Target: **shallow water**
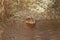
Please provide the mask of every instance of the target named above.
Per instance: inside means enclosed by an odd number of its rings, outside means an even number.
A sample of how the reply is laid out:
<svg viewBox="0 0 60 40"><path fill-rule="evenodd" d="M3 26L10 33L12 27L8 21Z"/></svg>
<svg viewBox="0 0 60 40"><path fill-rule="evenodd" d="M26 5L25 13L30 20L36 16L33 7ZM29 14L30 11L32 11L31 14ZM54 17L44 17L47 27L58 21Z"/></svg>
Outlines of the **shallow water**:
<svg viewBox="0 0 60 40"><path fill-rule="evenodd" d="M60 27L58 26L60 22L57 22L56 23L52 21L49 21L47 22L47 21L41 21L41 22L37 22L37 24L35 25L35 28L33 29L30 28L31 28L26 26L26 24L25 23L20 23L20 22L14 22L14 24L9 24L13 26L10 26L8 25L9 27L5 29L5 31L3 32L2 38L3 40L60 40ZM52 24L53 24L53 25ZM57 24L58 24L58 25ZM57 26L56 26L57 25ZM47 27L48 26L48 27Z"/></svg>

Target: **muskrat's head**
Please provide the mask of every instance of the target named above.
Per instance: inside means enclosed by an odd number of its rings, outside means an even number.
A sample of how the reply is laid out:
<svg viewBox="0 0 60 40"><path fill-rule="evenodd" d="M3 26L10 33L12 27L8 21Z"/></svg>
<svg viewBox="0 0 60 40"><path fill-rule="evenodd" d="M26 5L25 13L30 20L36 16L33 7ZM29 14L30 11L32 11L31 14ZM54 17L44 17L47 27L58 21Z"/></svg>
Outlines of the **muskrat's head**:
<svg viewBox="0 0 60 40"><path fill-rule="evenodd" d="M25 19L27 20L25 21L28 27L33 28L35 27L35 19L33 17L29 17Z"/></svg>
<svg viewBox="0 0 60 40"><path fill-rule="evenodd" d="M26 23L29 24L35 24L35 19L32 17L27 17L26 19Z"/></svg>

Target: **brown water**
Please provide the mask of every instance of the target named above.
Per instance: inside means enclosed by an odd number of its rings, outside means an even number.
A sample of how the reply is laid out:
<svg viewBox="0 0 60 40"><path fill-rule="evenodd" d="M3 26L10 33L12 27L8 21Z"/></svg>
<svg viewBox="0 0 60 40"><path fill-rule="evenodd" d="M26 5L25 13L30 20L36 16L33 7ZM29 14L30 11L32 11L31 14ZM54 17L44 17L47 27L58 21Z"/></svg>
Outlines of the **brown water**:
<svg viewBox="0 0 60 40"><path fill-rule="evenodd" d="M60 40L60 22L58 21L37 21L35 27L33 29L27 26L24 22L14 21L12 22L9 23L11 24L6 23L8 27L6 28L2 36L2 39L5 40Z"/></svg>

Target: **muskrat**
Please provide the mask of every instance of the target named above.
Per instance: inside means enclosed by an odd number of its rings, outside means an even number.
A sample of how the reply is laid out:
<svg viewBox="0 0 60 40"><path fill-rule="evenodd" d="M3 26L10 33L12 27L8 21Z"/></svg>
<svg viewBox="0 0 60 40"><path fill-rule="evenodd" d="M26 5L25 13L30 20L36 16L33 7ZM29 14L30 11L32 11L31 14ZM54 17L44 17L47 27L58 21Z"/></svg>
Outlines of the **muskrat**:
<svg viewBox="0 0 60 40"><path fill-rule="evenodd" d="M25 20L27 26L31 28L34 28L36 23L35 22L34 18L30 17L26 18L26 22Z"/></svg>

